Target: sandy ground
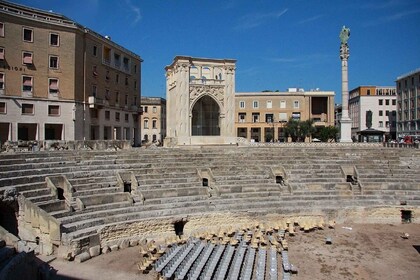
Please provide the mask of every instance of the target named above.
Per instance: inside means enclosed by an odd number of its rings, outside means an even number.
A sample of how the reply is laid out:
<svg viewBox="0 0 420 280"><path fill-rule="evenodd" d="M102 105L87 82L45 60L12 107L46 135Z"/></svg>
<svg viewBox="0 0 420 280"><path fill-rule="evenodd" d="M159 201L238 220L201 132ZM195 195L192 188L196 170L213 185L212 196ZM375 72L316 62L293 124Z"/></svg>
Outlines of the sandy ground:
<svg viewBox="0 0 420 280"><path fill-rule="evenodd" d="M289 245L289 259L291 263L298 267L298 274L292 276L292 279L376 279L380 280L393 279L416 280L420 279L420 224L386 225L377 225L347 224L345 225L338 225L333 229L319 230L307 233L299 232L294 237L287 237ZM51 264L57 272L57 279L143 279L148 280L157 279L157 275L153 272L147 275L141 274L137 269L136 264L139 259L138 247L134 247L100 256L83 263L68 262L60 260L54 260ZM332 237L332 245L325 244L325 237ZM405 232L411 236L407 239L400 238ZM352 227L350 230L342 227Z"/></svg>

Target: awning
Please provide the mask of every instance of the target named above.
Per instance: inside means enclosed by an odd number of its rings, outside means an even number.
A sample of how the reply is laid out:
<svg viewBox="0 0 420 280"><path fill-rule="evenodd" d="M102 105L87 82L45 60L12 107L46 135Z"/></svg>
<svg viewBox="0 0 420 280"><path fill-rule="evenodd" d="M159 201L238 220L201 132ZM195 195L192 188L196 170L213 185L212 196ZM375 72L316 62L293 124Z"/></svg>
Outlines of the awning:
<svg viewBox="0 0 420 280"><path fill-rule="evenodd" d="M27 78L25 79L24 77L23 85L26 86L32 86L32 79L31 78Z"/></svg>
<svg viewBox="0 0 420 280"><path fill-rule="evenodd" d="M32 55L30 54L24 54L23 61L24 64L32 64L33 62Z"/></svg>
<svg viewBox="0 0 420 280"><path fill-rule="evenodd" d="M54 90L58 90L58 80L50 80L50 82L49 89Z"/></svg>

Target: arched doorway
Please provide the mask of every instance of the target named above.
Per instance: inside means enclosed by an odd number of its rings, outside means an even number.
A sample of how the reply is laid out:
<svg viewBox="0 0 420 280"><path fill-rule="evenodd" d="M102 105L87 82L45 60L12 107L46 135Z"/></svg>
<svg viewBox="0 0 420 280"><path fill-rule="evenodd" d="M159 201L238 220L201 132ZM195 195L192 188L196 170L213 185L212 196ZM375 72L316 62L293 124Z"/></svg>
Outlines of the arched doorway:
<svg viewBox="0 0 420 280"><path fill-rule="evenodd" d="M192 136L220 136L219 118L220 110L219 106L215 100L207 95L200 98L196 103L193 108L192 113Z"/></svg>

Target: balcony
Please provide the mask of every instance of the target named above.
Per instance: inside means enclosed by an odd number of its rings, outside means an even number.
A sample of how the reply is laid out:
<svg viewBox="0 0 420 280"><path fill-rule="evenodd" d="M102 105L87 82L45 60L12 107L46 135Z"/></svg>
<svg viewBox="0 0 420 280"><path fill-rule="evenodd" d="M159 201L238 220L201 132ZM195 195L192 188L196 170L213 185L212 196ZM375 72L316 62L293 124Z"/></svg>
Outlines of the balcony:
<svg viewBox="0 0 420 280"><path fill-rule="evenodd" d="M104 104L104 100L96 97L94 96L89 96L88 100L89 108L98 108L103 106Z"/></svg>

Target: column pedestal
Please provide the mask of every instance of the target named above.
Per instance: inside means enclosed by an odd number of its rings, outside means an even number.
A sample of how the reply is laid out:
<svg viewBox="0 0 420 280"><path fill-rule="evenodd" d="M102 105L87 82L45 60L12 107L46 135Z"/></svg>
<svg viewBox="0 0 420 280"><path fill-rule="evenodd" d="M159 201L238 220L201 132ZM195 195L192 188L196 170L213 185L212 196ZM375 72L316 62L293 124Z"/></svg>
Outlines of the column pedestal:
<svg viewBox="0 0 420 280"><path fill-rule="evenodd" d="M348 118L341 118L340 121L340 135L341 135L340 139L340 143L349 143L353 142L351 138L351 131L352 121L351 119L347 117Z"/></svg>

